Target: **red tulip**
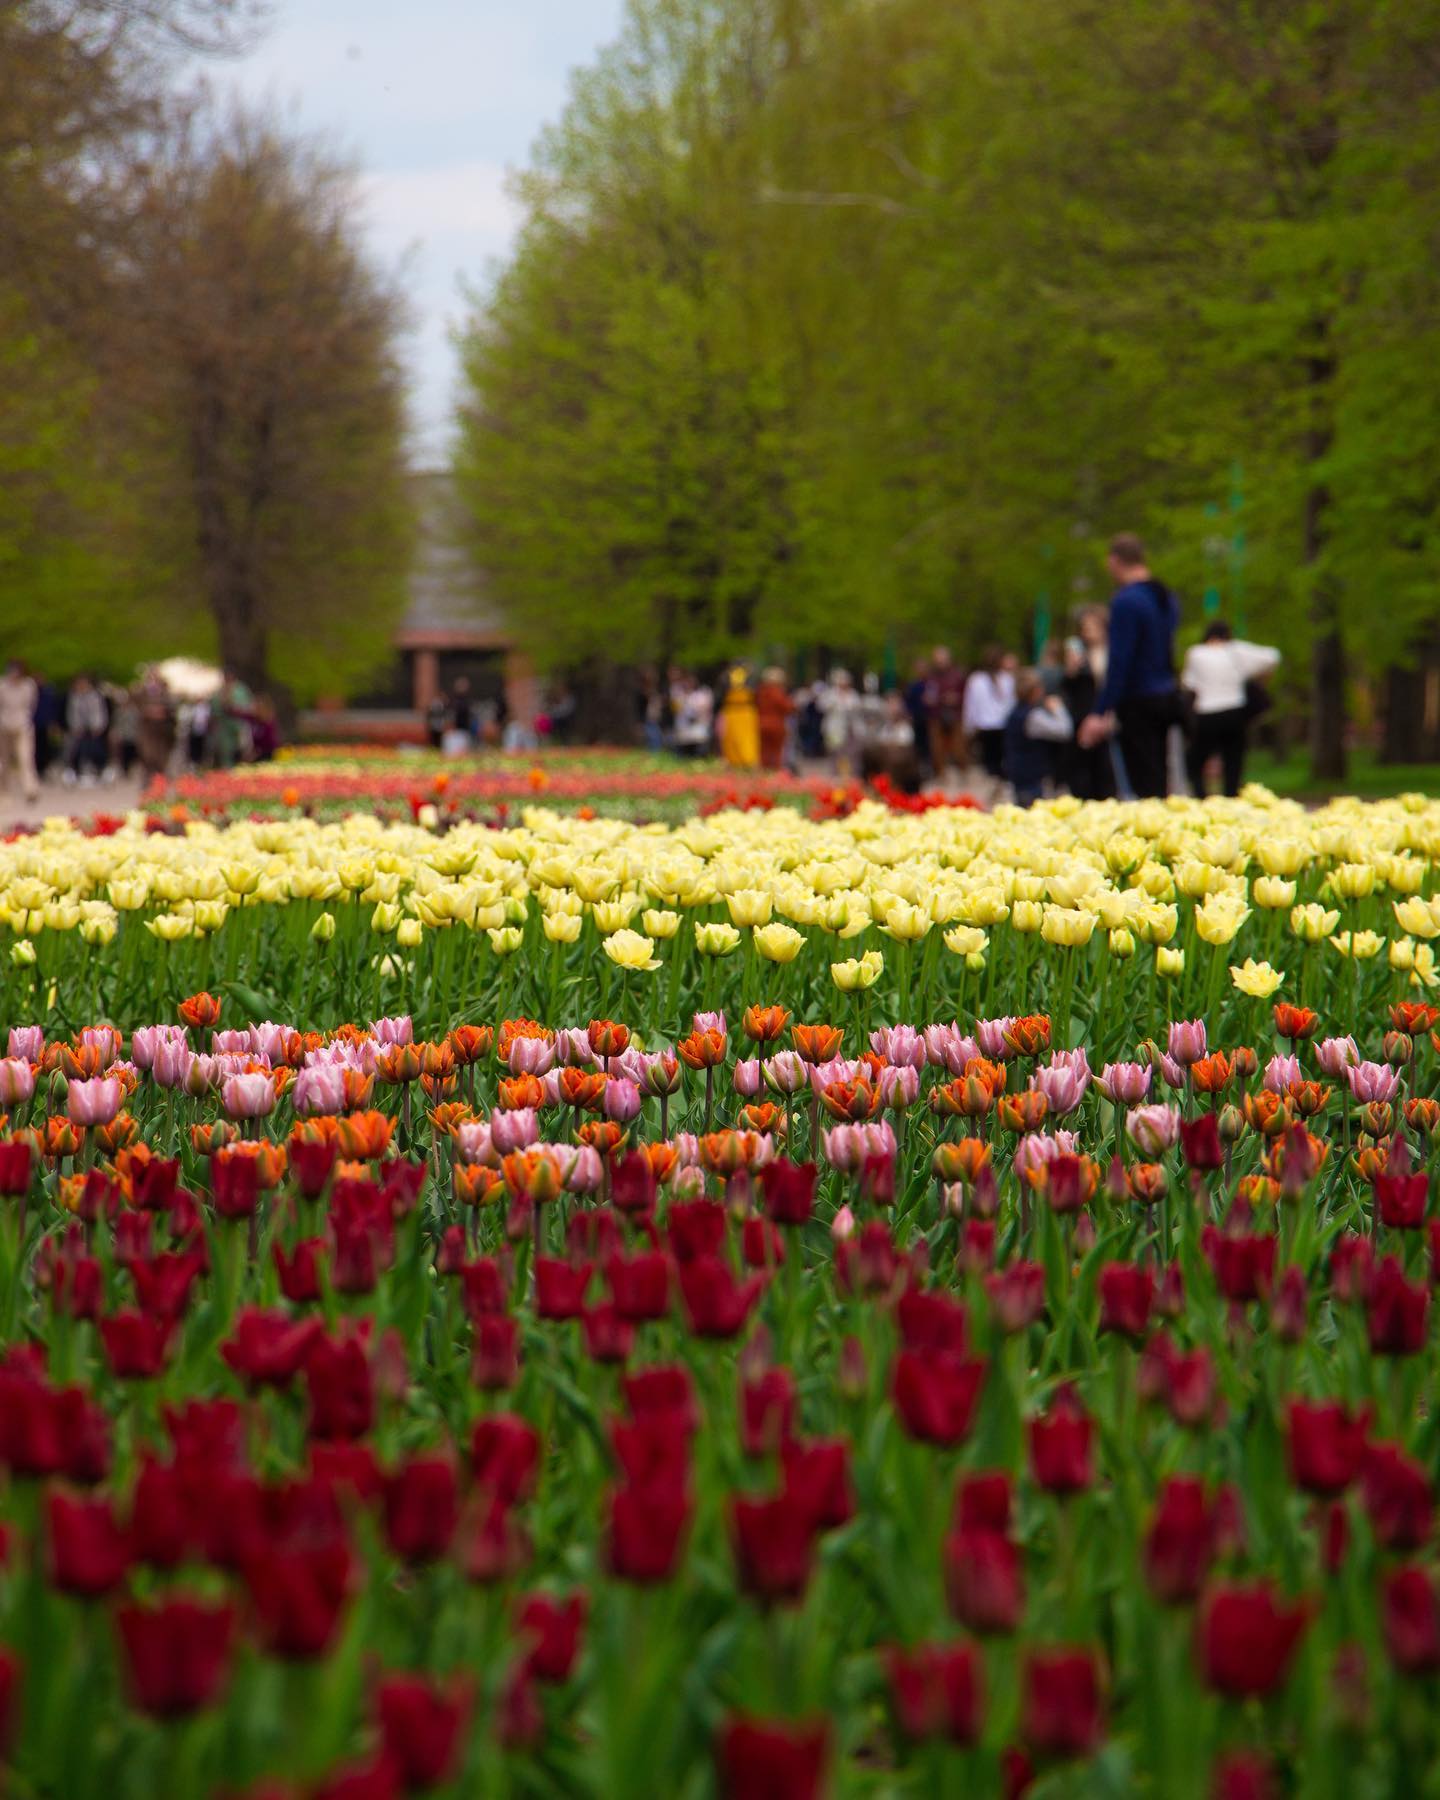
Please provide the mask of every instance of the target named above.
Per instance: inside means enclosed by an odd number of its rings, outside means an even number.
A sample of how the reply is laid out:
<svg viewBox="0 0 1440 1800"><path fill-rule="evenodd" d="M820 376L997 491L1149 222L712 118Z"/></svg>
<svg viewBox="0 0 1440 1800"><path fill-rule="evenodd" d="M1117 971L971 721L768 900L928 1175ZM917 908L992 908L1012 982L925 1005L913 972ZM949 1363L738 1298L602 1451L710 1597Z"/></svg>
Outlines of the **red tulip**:
<svg viewBox="0 0 1440 1800"><path fill-rule="evenodd" d="M828 1752L828 1729L824 1722L797 1724L733 1716L723 1727L717 1749L722 1800L821 1800Z"/></svg>
<svg viewBox="0 0 1440 1800"><path fill-rule="evenodd" d="M1219 1758L1212 1773L1210 1800L1278 1800L1279 1790L1271 1764L1263 1753L1251 1751L1233 1751Z"/></svg>
<svg viewBox="0 0 1440 1800"><path fill-rule="evenodd" d="M932 1352L963 1357L968 1347L968 1322L964 1305L942 1291L928 1291L912 1287L902 1294L896 1308L896 1319L903 1348L908 1351Z"/></svg>
<svg viewBox="0 0 1440 1800"><path fill-rule="evenodd" d="M1202 1482L1198 1478L1174 1476L1166 1479L1160 1489L1144 1542L1143 1567L1147 1583L1159 1601L1170 1605L1192 1601L1199 1593L1216 1549L1216 1518Z"/></svg>
<svg viewBox="0 0 1440 1800"><path fill-rule="evenodd" d="M323 1333L318 1319L296 1320L283 1311L246 1307L236 1317L231 1335L221 1346L221 1354L227 1364L251 1386L271 1385L284 1388L305 1368L313 1346Z"/></svg>
<svg viewBox="0 0 1440 1800"><path fill-rule="evenodd" d="M1003 1531L982 1525L962 1525L948 1535L944 1550L946 1587L951 1610L959 1621L980 1635L1006 1635L1017 1629L1025 1609L1023 1567L1019 1550Z"/></svg>
<svg viewBox="0 0 1440 1800"><path fill-rule="evenodd" d="M354 1565L348 1545L338 1536L314 1544L290 1547L269 1543L257 1546L242 1570L255 1617L257 1635L268 1653L284 1660L303 1661L325 1657L333 1645L352 1584Z"/></svg>
<svg viewBox="0 0 1440 1800"><path fill-rule="evenodd" d="M1426 1343L1430 1294L1427 1285L1406 1279L1398 1257L1386 1256L1375 1265L1370 1277L1366 1298L1369 1342L1373 1353L1389 1355L1418 1355Z"/></svg>
<svg viewBox="0 0 1440 1800"><path fill-rule="evenodd" d="M770 1368L755 1379L741 1382L739 1392L739 1426L742 1451L746 1456L755 1457L777 1454L792 1435L797 1395L794 1377L787 1368Z"/></svg>
<svg viewBox="0 0 1440 1800"><path fill-rule="evenodd" d="M1367 1290L1374 1259L1373 1246L1369 1238L1353 1233L1342 1233L1336 1240L1331 1251L1330 1274L1335 1298L1342 1301L1363 1301Z"/></svg>
<svg viewBox="0 0 1440 1800"><path fill-rule="evenodd" d="M474 1349L471 1374L475 1386L483 1392L502 1392L514 1387L519 1377L519 1322L508 1314L484 1314L476 1321L474 1329Z"/></svg>
<svg viewBox="0 0 1440 1800"><path fill-rule="evenodd" d="M1423 1170L1412 1174L1381 1173L1375 1177L1373 1185L1375 1204L1381 1224L1397 1229L1420 1229L1424 1223L1429 1183L1427 1174Z"/></svg>
<svg viewBox="0 0 1440 1800"><path fill-rule="evenodd" d="M122 1309L98 1321L99 1331L106 1356L115 1375L121 1379L152 1379L161 1373L167 1362L173 1322L162 1317L147 1316L134 1309Z"/></svg>
<svg viewBox="0 0 1440 1800"><path fill-rule="evenodd" d="M760 1179L765 1205L770 1218L778 1225L803 1226L812 1216L817 1170L813 1162L797 1165L785 1159L778 1159L761 1168Z"/></svg>
<svg viewBox="0 0 1440 1800"><path fill-rule="evenodd" d="M831 1530L843 1525L854 1515L855 1506L850 1474L850 1446L844 1438L798 1443L786 1442L781 1449L783 1489L788 1500L809 1518L812 1530Z"/></svg>
<svg viewBox="0 0 1440 1800"><path fill-rule="evenodd" d="M1368 1408L1354 1414L1338 1400L1315 1403L1293 1398L1288 1405L1288 1448L1291 1477L1298 1488L1321 1497L1332 1497L1343 1492L1359 1472L1371 1418Z"/></svg>
<svg viewBox="0 0 1440 1800"><path fill-rule="evenodd" d="M955 1530L991 1530L1008 1536L1011 1528L1013 1504L1013 1484L1009 1471L991 1470L963 1476L957 1488L953 1519Z"/></svg>
<svg viewBox="0 0 1440 1800"><path fill-rule="evenodd" d="M228 1677L235 1620L233 1608L228 1605L207 1606L182 1596L173 1596L152 1607L128 1603L115 1614L128 1693L136 1708L162 1718L180 1717L204 1707L217 1697Z"/></svg>
<svg viewBox="0 0 1440 1800"><path fill-rule="evenodd" d="M670 1259L662 1250L640 1251L629 1256L615 1254L606 1259L604 1272L617 1313L624 1319L636 1323L661 1319L669 1311L671 1271Z"/></svg>
<svg viewBox="0 0 1440 1800"><path fill-rule="evenodd" d="M308 1350L305 1365L310 1411L310 1432L313 1437L325 1439L357 1438L366 1434L373 1424L375 1406L374 1383L364 1344L358 1336L333 1337L317 1334Z"/></svg>
<svg viewBox="0 0 1440 1800"><path fill-rule="evenodd" d="M16 1651L0 1645L0 1757L8 1756L14 1737L22 1683L22 1665Z"/></svg>
<svg viewBox="0 0 1440 1800"><path fill-rule="evenodd" d="M687 1490L676 1482L657 1482L644 1486L627 1485L613 1490L609 1498L606 1538L608 1568L617 1578L645 1586L670 1579L678 1563L692 1507Z"/></svg>
<svg viewBox="0 0 1440 1800"><path fill-rule="evenodd" d="M1097 1747L1105 1731L1099 1669L1093 1652L1082 1648L1060 1647L1029 1652L1023 1666L1022 1707L1022 1735L1033 1750L1041 1755L1060 1758L1086 1756Z"/></svg>
<svg viewBox="0 0 1440 1800"><path fill-rule="evenodd" d="M1230 1698L1262 1697L1276 1691L1286 1680L1300 1639L1309 1619L1305 1604L1287 1605L1277 1599L1273 1585L1263 1579L1250 1584L1215 1587L1202 1604L1198 1629L1198 1650L1202 1676L1208 1685Z"/></svg>
<svg viewBox="0 0 1440 1800"><path fill-rule="evenodd" d="M1433 1490L1426 1469L1395 1444L1374 1441L1365 1449L1360 1472L1362 1498L1377 1541L1387 1549L1416 1550L1429 1540L1435 1511Z"/></svg>
<svg viewBox="0 0 1440 1800"><path fill-rule="evenodd" d="M322 1195L338 1160L338 1145L334 1137L328 1136L315 1140L292 1137L288 1143L290 1164L302 1197L312 1201Z"/></svg>
<svg viewBox="0 0 1440 1800"><path fill-rule="evenodd" d="M211 1197L216 1212L224 1218L233 1220L250 1217L257 1209L259 1194L259 1170L257 1158L247 1153L236 1154L221 1152L211 1158Z"/></svg>
<svg viewBox="0 0 1440 1800"><path fill-rule="evenodd" d="M55 1589L84 1598L97 1598L114 1590L124 1580L131 1559L126 1536L117 1524L109 1498L78 1499L56 1490L46 1495L47 1577Z"/></svg>
<svg viewBox="0 0 1440 1800"><path fill-rule="evenodd" d="M863 1225L857 1237L837 1240L834 1246L837 1287L842 1294L886 1294L893 1290L900 1266L889 1226L882 1220L872 1220Z"/></svg>
<svg viewBox="0 0 1440 1800"><path fill-rule="evenodd" d="M0 1197L18 1198L28 1194L31 1177L32 1151L30 1143L24 1138L13 1137L0 1140Z"/></svg>
<svg viewBox="0 0 1440 1800"><path fill-rule="evenodd" d="M995 1319L1002 1331L1011 1334L1025 1329L1042 1317L1045 1305L1045 1275L1043 1266L1036 1262L1017 1260L1001 1271L987 1276L985 1284Z"/></svg>
<svg viewBox="0 0 1440 1800"><path fill-rule="evenodd" d="M537 1316L544 1319L565 1320L581 1317L584 1311L584 1298L592 1276L594 1265L589 1260L576 1263L553 1257L538 1257L535 1262L535 1308Z"/></svg>
<svg viewBox="0 0 1440 1800"><path fill-rule="evenodd" d="M653 1165L643 1150L636 1150L612 1160L610 1168L610 1191L612 1203L621 1212L632 1214L647 1214L654 1210L657 1192L657 1181Z"/></svg>
<svg viewBox="0 0 1440 1800"><path fill-rule="evenodd" d="M419 1675L391 1674L382 1679L376 1691L376 1706L384 1754L407 1792L421 1792L448 1782L458 1773L471 1706L468 1685L456 1680L443 1688Z"/></svg>
<svg viewBox="0 0 1440 1800"><path fill-rule="evenodd" d="M805 1509L786 1493L772 1498L734 1497L730 1506L733 1543L742 1588L764 1602L799 1599L808 1583L813 1563L813 1522Z"/></svg>
<svg viewBox="0 0 1440 1800"><path fill-rule="evenodd" d="M388 1758L381 1754L368 1762L348 1765L324 1779L311 1791L310 1800L396 1800L401 1791L396 1770Z"/></svg>
<svg viewBox="0 0 1440 1800"><path fill-rule="evenodd" d="M1221 1139L1217 1117L1213 1112L1207 1111L1192 1120L1182 1120L1180 1126L1181 1143L1185 1161L1190 1168L1203 1172L1222 1168L1224 1161L1224 1147Z"/></svg>
<svg viewBox="0 0 1440 1800"><path fill-rule="evenodd" d="M985 1359L903 1350L896 1356L892 1377L892 1398L904 1430L918 1440L948 1447L964 1442L971 1428L987 1368Z"/></svg>
<svg viewBox="0 0 1440 1800"><path fill-rule="evenodd" d="M911 1650L893 1649L887 1659L892 1704L902 1733L916 1742L941 1737L967 1748L979 1741L983 1704L983 1674L976 1648L967 1644L926 1644Z"/></svg>
<svg viewBox="0 0 1440 1800"><path fill-rule="evenodd" d="M447 1552L459 1520L459 1497L454 1464L443 1454L421 1454L413 1457L385 1480L382 1498L386 1541L393 1554L408 1562L417 1564L437 1560Z"/></svg>
<svg viewBox="0 0 1440 1800"><path fill-rule="evenodd" d="M516 1610L516 1634L528 1644L525 1655L527 1669L536 1680L548 1683L561 1683L569 1679L578 1655L588 1610L588 1596L582 1591L576 1591L562 1599L548 1594L536 1593L521 1597Z"/></svg>
<svg viewBox="0 0 1440 1800"><path fill-rule="evenodd" d="M294 1305L318 1304L322 1295L320 1275L323 1264L324 1240L318 1237L309 1237L298 1242L289 1254L278 1240L271 1249L283 1296Z"/></svg>
<svg viewBox="0 0 1440 1800"><path fill-rule="evenodd" d="M719 1256L724 1241L726 1224L725 1208L719 1201L701 1198L691 1201L675 1201L669 1206L666 1227L672 1253L678 1262L691 1262L700 1258Z"/></svg>
<svg viewBox="0 0 1440 1800"><path fill-rule="evenodd" d="M487 1315L504 1314L509 1306L509 1285L507 1275L494 1257L481 1257L462 1265L460 1271L462 1295L467 1318L473 1323Z"/></svg>
<svg viewBox="0 0 1440 1800"><path fill-rule="evenodd" d="M1099 1328L1103 1332L1114 1332L1133 1338L1142 1337L1147 1327L1154 1296L1155 1279L1151 1271L1142 1265L1111 1261L1101 1268L1098 1285L1100 1308Z"/></svg>
<svg viewBox="0 0 1440 1800"><path fill-rule="evenodd" d="M1427 1570L1412 1565L1390 1571L1385 1577L1382 1592L1381 1619L1388 1654L1398 1670L1405 1675L1428 1675L1440 1668L1440 1606L1433 1581Z"/></svg>
<svg viewBox="0 0 1440 1800"><path fill-rule="evenodd" d="M1201 1244L1221 1293L1230 1301L1242 1304L1267 1296L1271 1290L1276 1250L1276 1238L1269 1234L1251 1234L1233 1231L1222 1231L1208 1224L1201 1233Z"/></svg>
<svg viewBox="0 0 1440 1800"><path fill-rule="evenodd" d="M752 1276L742 1283L737 1280L728 1263L717 1257L706 1257L679 1265L678 1282L689 1328L696 1336L721 1339L734 1338L746 1322L763 1289L763 1277Z"/></svg>
<svg viewBox="0 0 1440 1800"><path fill-rule="evenodd" d="M474 1428L471 1444L471 1461L474 1480L478 1489L507 1507L529 1497L534 1489L539 1464L540 1440L534 1428L526 1421L513 1414L493 1414L480 1420Z"/></svg>
<svg viewBox="0 0 1440 1800"><path fill-rule="evenodd" d="M629 1359L634 1347L636 1328L631 1322L622 1317L611 1302L604 1302L587 1308L582 1316L582 1329L586 1353L595 1362L607 1364L623 1364Z"/></svg>
<svg viewBox="0 0 1440 1800"><path fill-rule="evenodd" d="M1094 1483L1093 1446L1095 1426L1074 1389L1067 1383L1057 1389L1049 1411L1031 1419L1029 1426L1030 1459L1032 1476L1038 1485L1053 1493L1063 1496L1083 1491Z"/></svg>

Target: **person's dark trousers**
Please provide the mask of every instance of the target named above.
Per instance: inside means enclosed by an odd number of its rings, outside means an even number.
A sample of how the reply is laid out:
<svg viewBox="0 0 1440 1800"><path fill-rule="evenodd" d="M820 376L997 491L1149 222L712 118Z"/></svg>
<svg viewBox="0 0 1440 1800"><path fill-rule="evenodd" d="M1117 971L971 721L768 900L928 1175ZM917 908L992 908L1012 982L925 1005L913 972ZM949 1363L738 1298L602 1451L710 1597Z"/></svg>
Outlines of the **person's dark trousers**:
<svg viewBox="0 0 1440 1800"><path fill-rule="evenodd" d="M1204 796L1204 770L1212 758L1219 756L1222 766L1222 792L1229 797L1237 795L1243 780L1243 770L1247 738L1247 716L1243 707L1212 713L1196 715L1187 751L1187 767L1192 790L1198 796Z"/></svg>
<svg viewBox="0 0 1440 1800"><path fill-rule="evenodd" d="M1164 797L1168 794L1167 738L1175 711L1173 696L1166 695L1123 701L1116 709L1121 750L1130 784L1137 798Z"/></svg>

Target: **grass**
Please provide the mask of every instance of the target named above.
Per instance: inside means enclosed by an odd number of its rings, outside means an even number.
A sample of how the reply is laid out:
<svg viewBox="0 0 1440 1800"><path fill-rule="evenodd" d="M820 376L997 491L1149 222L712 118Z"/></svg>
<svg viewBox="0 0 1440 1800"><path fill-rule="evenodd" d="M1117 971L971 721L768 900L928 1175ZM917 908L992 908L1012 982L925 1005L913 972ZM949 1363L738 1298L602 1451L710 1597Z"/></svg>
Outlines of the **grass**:
<svg viewBox="0 0 1440 1800"><path fill-rule="evenodd" d="M1280 795L1303 799L1322 799L1338 794L1354 794L1371 800L1407 792L1440 795L1440 764L1387 764L1380 761L1372 748L1364 747L1351 752L1348 775L1344 783L1317 782L1311 775L1307 753L1299 748L1279 757L1258 749L1247 758L1245 777L1262 783Z"/></svg>

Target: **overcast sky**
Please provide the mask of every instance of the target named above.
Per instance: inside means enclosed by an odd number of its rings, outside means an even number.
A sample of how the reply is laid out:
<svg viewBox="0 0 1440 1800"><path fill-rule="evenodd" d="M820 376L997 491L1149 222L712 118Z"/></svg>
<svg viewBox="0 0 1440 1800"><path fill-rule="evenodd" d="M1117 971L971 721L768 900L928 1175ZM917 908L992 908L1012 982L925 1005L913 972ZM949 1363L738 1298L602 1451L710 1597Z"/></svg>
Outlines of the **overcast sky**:
<svg viewBox="0 0 1440 1800"><path fill-rule="evenodd" d="M505 190L506 171L524 164L540 127L557 117L566 100L568 75L618 31L623 0L273 0L271 28L250 56L210 74L219 86L234 85L249 99L272 103L287 122L318 132L361 162L371 246L386 266L403 264L415 327L408 343L418 455L432 461L444 454L453 404L455 361L447 334L462 312L459 277L481 281L512 240L517 216Z"/></svg>

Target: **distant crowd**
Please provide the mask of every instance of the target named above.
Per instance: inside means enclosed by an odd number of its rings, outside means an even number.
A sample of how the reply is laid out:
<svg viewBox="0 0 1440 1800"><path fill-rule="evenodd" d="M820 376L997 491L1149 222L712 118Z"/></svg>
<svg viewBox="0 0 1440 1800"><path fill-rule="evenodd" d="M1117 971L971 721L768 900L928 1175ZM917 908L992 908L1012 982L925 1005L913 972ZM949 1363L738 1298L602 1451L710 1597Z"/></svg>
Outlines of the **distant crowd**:
<svg viewBox="0 0 1440 1800"><path fill-rule="evenodd" d="M228 767L273 756L280 740L275 708L268 695L254 695L238 677L227 674L212 695L184 697L174 694L157 670L147 670L129 687L80 673L61 686L12 659L0 680L0 793L14 788L28 801L37 800L42 783L53 780L67 786L109 785L138 771L147 778L188 769Z"/></svg>
<svg viewBox="0 0 1440 1800"><path fill-rule="evenodd" d="M1174 592L1150 570L1143 543L1128 532L1112 539L1106 564L1114 590L1110 604L1085 606L1073 617L1071 634L1048 642L1032 667L1003 645L991 645L967 668L942 644L917 664L904 684L836 667L823 678L792 686L781 668L729 667L716 685L680 667L646 684L642 697L644 734L649 745L685 757L718 754L735 768L797 769L823 762L840 774L870 780L882 775L904 790L962 780L984 797L1028 805L1044 795L1065 791L1083 799L1162 796L1185 784L1193 792L1239 792L1251 724L1270 704L1265 682L1280 660L1278 650L1237 638L1224 620L1212 620L1177 668L1174 647L1181 611Z"/></svg>

